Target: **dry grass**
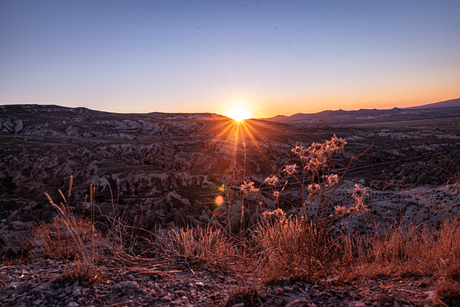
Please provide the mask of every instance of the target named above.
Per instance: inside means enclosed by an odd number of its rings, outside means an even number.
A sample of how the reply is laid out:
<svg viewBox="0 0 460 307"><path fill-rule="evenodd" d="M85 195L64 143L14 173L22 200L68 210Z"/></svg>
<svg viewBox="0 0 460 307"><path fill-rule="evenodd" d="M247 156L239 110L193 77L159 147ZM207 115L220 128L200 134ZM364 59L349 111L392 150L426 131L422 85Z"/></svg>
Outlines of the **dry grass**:
<svg viewBox="0 0 460 307"><path fill-rule="evenodd" d="M439 229L422 225L400 225L384 236L382 237L363 237L357 242L364 243L364 248L355 259L366 265L371 264L374 269L389 273L402 273L428 276L434 274L441 272L448 262L450 264L460 263L460 242L459 219L445 220ZM353 247L358 251L358 247Z"/></svg>
<svg viewBox="0 0 460 307"><path fill-rule="evenodd" d="M161 236L141 228L142 224L128 225L128 219L122 217L107 216L104 235L97 228L93 220L79 217L71 211L63 194L64 201L58 206L50 199L58 214L50 224L42 224L34 227L34 238L30 243L35 257L60 257L69 262L63 277L74 280L95 280L99 274L96 265L97 260L108 254L117 258L127 260L139 257L138 250L151 250L153 255L166 258L177 257L187 260L198 260L220 269L239 273L243 272L266 282L283 278L317 280L344 271L353 272L353 276L366 278L387 275L407 276L412 275L435 276L439 279L436 288L439 298L447 304L457 304L460 294L460 218L448 218L437 228L419 224L396 224L383 235L377 235L378 231L366 234L350 234L350 231L332 232L330 225L344 216L367 211L363 202L366 190L355 185L354 196L356 203L353 211L337 208L334 217L323 218L324 207L330 206L328 201L335 188L329 188L330 194L326 194L326 188L339 183L343 177L332 180L331 174L318 185L318 190L311 185L304 184L306 175L302 173L300 179L304 200L301 214L287 217L280 208L252 218L256 223L244 231L245 236L234 236L227 227L210 226L163 231ZM318 197L320 206L311 215L309 205L314 197ZM259 192L250 182L241 187L248 189L249 193ZM319 169L331 170L332 166L315 166L314 171L318 178ZM306 161L312 161L303 157L309 150L300 147L299 156ZM253 289L246 293L251 300L257 296ZM307 171L309 166L304 162L303 171ZM272 188L271 193L277 192Z"/></svg>
<svg viewBox="0 0 460 307"><path fill-rule="evenodd" d="M50 202L58 212L57 216L52 219L51 223L35 225L32 229L33 233L33 237L28 243L32 257L37 258L41 257L50 258L58 257L66 261L67 265L62 277L67 280L75 280L91 282L96 279L99 273L95 263L99 258L100 252L105 244L102 235L97 231L93 221L76 216L70 209L68 202L71 192L73 181L71 177L68 196L67 199L63 193L59 190L63 200L59 205L55 204L49 195L46 194Z"/></svg>
<svg viewBox="0 0 460 307"><path fill-rule="evenodd" d="M89 220L82 219L70 214L56 217L48 224L43 223L38 225L33 226L32 230L34 235L30 243L35 247L29 252L35 256L51 258L57 257L68 260L79 259L84 261L88 261L97 257L97 246L96 241L100 240L100 235L95 229L94 223Z"/></svg>
<svg viewBox="0 0 460 307"><path fill-rule="evenodd" d="M255 247L259 253L261 266L260 267L264 280L269 281L277 279L288 278L301 279L322 276L326 275L330 268L330 264L337 260L334 251L334 243L321 226L304 218L299 218L295 217L289 218L282 216L273 223L263 219L254 232L254 237Z"/></svg>
<svg viewBox="0 0 460 307"><path fill-rule="evenodd" d="M210 227L198 228L192 229L188 228L184 229L175 229L169 232L168 239L169 243L164 250L166 252L186 257L197 257L205 259L210 259L223 256L236 255L238 252L235 246L230 241L228 237L219 229L214 229Z"/></svg>
<svg viewBox="0 0 460 307"><path fill-rule="evenodd" d="M47 224L43 224L33 227L34 237L29 241L29 245L34 248L29 253L35 258L59 258L64 259L67 263L62 278L66 280L77 281L75 280L90 282L95 280L99 273L95 263L99 257L99 251L102 245L102 237L96 230L92 221L82 219L78 218L68 212L65 216L59 216L53 219L51 223Z"/></svg>

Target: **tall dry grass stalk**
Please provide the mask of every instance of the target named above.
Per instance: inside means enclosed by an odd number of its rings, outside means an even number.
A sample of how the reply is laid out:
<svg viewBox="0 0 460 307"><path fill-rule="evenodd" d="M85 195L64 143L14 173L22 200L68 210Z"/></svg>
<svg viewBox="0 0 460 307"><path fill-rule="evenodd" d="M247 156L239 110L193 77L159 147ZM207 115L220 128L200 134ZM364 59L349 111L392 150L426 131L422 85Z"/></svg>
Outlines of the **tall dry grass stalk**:
<svg viewBox="0 0 460 307"><path fill-rule="evenodd" d="M66 277L73 279L82 279L90 280L96 278L97 274L97 269L95 263L99 257L99 252L101 248L103 239L98 231L97 231L93 220L89 219L84 219L75 215L69 207L69 202L73 181L73 177L71 177L67 199L60 189L59 192L63 200L60 204L56 204L47 193L45 193L49 201L57 211L57 216L52 219L51 223L45 224L44 223L34 226L32 230L34 235L28 244L32 247L31 254L35 257L63 258L68 264L64 273ZM93 200L91 196L90 201L92 207L93 205Z"/></svg>

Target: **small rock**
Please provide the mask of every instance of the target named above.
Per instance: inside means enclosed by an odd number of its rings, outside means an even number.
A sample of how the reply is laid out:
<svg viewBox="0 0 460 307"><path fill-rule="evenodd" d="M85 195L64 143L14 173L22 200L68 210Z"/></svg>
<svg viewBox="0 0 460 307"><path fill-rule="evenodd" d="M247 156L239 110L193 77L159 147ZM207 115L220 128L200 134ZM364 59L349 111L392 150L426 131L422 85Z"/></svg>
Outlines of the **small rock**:
<svg viewBox="0 0 460 307"><path fill-rule="evenodd" d="M24 230L29 228L31 223L29 221L28 223L20 221L13 221L10 226L12 229L17 230Z"/></svg>
<svg viewBox="0 0 460 307"><path fill-rule="evenodd" d="M18 282L14 282L10 283L7 287L7 288L11 288L16 289L20 283Z"/></svg>
<svg viewBox="0 0 460 307"><path fill-rule="evenodd" d="M293 288L288 286L284 286L284 290L287 291L293 291Z"/></svg>
<svg viewBox="0 0 460 307"><path fill-rule="evenodd" d="M36 292L50 291L53 285L53 283L51 282L46 282L37 286L31 291Z"/></svg>
<svg viewBox="0 0 460 307"><path fill-rule="evenodd" d="M78 287L74 288L74 289L72 293L73 296L79 296L81 293L81 287Z"/></svg>
<svg viewBox="0 0 460 307"><path fill-rule="evenodd" d="M64 290L66 294L70 294L73 290L73 286L66 286Z"/></svg>
<svg viewBox="0 0 460 307"><path fill-rule="evenodd" d="M118 288L124 290L133 289L135 289L139 286L138 285L136 282L132 281L123 281L118 283L113 287Z"/></svg>

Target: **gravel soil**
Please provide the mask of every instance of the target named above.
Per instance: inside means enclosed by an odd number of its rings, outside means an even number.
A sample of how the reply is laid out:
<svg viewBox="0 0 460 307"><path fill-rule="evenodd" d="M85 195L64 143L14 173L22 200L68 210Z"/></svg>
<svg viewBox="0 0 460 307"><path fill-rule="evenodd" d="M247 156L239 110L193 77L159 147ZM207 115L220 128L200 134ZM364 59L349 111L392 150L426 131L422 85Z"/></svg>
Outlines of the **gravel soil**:
<svg viewBox="0 0 460 307"><path fill-rule="evenodd" d="M400 278L388 276L378 277L370 279L337 277L319 281L315 283L302 280L279 280L268 283L258 282L256 278L243 274L228 273L222 270L180 259L132 261L121 263L105 261L97 264L91 271L91 279L71 279L65 275L78 264L55 259L47 259L31 263L15 264L8 263L0 264L0 306L191 306L286 306L291 307L314 306L447 306L436 297L433 277L412 276Z"/></svg>

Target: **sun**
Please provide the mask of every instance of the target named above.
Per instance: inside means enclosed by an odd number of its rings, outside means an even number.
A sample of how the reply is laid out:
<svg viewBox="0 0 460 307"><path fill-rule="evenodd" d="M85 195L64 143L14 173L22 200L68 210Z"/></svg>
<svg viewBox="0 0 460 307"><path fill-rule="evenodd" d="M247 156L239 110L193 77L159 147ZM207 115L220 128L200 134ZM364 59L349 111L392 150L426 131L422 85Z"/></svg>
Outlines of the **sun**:
<svg viewBox="0 0 460 307"><path fill-rule="evenodd" d="M253 118L252 112L251 111L248 107L242 106L236 106L229 109L228 110L225 115L237 121L242 121L246 119Z"/></svg>

